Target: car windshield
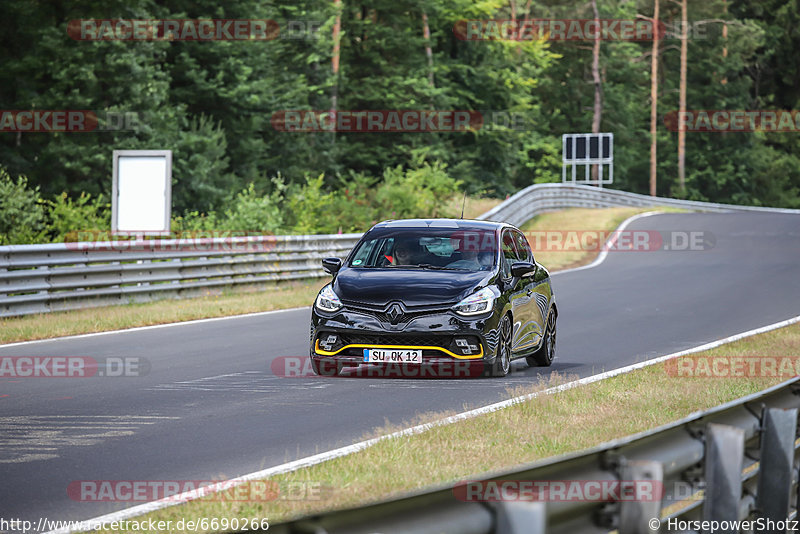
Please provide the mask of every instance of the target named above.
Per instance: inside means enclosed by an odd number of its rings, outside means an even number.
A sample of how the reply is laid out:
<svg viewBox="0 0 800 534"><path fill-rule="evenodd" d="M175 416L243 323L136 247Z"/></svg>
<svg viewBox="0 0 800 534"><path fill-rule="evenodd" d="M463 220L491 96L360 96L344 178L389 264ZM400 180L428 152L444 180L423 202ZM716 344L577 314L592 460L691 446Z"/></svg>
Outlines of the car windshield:
<svg viewBox="0 0 800 534"><path fill-rule="evenodd" d="M349 266L356 268L405 268L443 270L486 271L494 268L496 257L496 244L493 230L452 228L431 229L389 229L374 233L361 242L351 257Z"/></svg>

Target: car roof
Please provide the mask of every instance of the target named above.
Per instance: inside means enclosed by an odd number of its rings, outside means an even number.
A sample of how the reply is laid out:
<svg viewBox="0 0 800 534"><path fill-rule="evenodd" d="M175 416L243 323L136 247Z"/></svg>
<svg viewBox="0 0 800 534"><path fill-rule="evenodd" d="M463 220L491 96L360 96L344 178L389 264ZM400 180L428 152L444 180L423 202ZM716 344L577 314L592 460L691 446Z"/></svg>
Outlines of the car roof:
<svg viewBox="0 0 800 534"><path fill-rule="evenodd" d="M445 228L483 230L496 230L500 228L508 227L515 228L508 223L500 222L479 220L463 219L435 218L423 219L410 219L388 220L378 223L372 228L377 229L400 228Z"/></svg>

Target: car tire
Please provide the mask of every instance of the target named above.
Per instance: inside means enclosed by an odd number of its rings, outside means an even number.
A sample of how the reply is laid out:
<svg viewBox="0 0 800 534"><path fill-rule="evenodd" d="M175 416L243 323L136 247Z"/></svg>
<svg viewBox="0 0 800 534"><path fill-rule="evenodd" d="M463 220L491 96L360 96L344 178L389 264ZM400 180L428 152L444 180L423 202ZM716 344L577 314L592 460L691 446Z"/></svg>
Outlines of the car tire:
<svg viewBox="0 0 800 534"><path fill-rule="evenodd" d="M548 317L547 325L542 343L539 349L530 356L526 357L529 366L541 366L546 367L551 365L555 356L556 344L556 313L552 309Z"/></svg>
<svg viewBox="0 0 800 534"><path fill-rule="evenodd" d="M340 364L335 362L315 360L312 357L311 362L312 369L316 375L329 377L338 376L342 368Z"/></svg>
<svg viewBox="0 0 800 534"><path fill-rule="evenodd" d="M491 376L498 377L504 377L509 373L511 365L511 344L512 330L511 321L508 315L504 315L499 326L499 338L496 356L494 361L490 368Z"/></svg>

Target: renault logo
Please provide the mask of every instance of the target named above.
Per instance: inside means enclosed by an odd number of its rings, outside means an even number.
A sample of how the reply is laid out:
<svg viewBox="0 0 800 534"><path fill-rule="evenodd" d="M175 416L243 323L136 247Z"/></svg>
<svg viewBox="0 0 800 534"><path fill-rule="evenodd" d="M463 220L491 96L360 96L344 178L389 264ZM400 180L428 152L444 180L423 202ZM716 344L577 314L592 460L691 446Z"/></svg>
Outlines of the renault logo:
<svg viewBox="0 0 800 534"><path fill-rule="evenodd" d="M399 304L393 304L387 312L387 316L388 316L392 324L397 324L402 317L403 311Z"/></svg>

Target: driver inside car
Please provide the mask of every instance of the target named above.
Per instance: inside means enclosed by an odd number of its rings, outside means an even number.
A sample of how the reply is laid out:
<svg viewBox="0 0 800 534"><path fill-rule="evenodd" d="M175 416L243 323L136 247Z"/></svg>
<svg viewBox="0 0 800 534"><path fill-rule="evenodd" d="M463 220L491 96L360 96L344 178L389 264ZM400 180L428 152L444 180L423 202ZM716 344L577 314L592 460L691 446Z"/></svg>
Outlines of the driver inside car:
<svg viewBox="0 0 800 534"><path fill-rule="evenodd" d="M476 271L481 270L483 267L479 260L479 244L465 239L462 239L461 248L461 258L447 265L448 268L465 269L463 270Z"/></svg>
<svg viewBox="0 0 800 534"><path fill-rule="evenodd" d="M419 263L421 255L421 251L418 241L415 239L406 239L402 240L398 240L395 245L392 260L391 259L393 265L415 265Z"/></svg>

